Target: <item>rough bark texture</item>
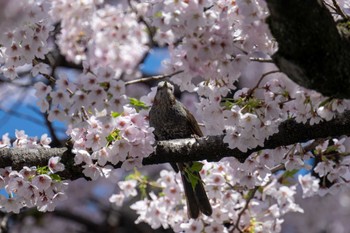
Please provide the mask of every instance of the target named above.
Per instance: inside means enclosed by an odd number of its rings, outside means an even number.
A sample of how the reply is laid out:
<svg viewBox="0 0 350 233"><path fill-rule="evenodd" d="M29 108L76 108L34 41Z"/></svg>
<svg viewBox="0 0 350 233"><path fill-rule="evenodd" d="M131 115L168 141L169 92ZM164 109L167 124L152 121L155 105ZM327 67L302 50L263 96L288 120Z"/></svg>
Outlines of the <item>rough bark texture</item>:
<svg viewBox="0 0 350 233"><path fill-rule="evenodd" d="M195 161L207 159L209 161L218 161L225 157L234 157L243 162L252 153L264 149L272 149L280 146L284 146L300 142L305 142L312 139L335 137L346 135L350 136L350 110L330 121L326 121L312 126L307 124L297 123L293 120L288 120L282 123L279 128L279 133L275 134L265 141L264 147L258 147L243 153L237 149L229 149L227 144L223 143L223 135L219 136L211 136L194 139L194 138L163 141L158 141L155 152L143 160L144 165L165 163L172 162L180 162ZM66 148L38 149L4 148L0 150L0 168L11 166L15 169L20 169L24 166L42 166L47 165L49 158L56 156L60 156L67 169L60 175L65 179L76 179L84 176L81 172L81 168L74 166L74 155L70 153L70 149ZM120 167L119 163L116 167Z"/></svg>
<svg viewBox="0 0 350 233"><path fill-rule="evenodd" d="M152 164L183 161L196 161L200 160L217 161L225 157L234 157L243 163L251 153L264 149L273 149L277 147L289 145L300 142L304 142L313 139L342 136L343 135L350 135L350 111L345 112L345 113L330 121L324 121L319 124L313 125L298 123L291 119L284 122L279 126L279 132L266 140L263 147L259 147L243 152L237 149L229 149L226 144L222 140L224 136L211 136L198 139L181 139L166 141L161 141L157 143L157 147L155 153L148 158L144 160L143 164Z"/></svg>
<svg viewBox="0 0 350 233"><path fill-rule="evenodd" d="M74 156L66 146L62 148L38 148L34 149L18 148L4 148L0 149L0 168L3 168L11 166L13 170L20 170L25 166L29 167L34 166L47 166L50 158L57 156L61 157L61 161L65 166L66 170L60 173L63 178L72 179L76 179L82 177L81 168L77 166L74 166Z"/></svg>
<svg viewBox="0 0 350 233"><path fill-rule="evenodd" d="M328 9L320 1L314 0L266 0L271 15L267 19L271 32L277 41L279 49L272 57L279 69L298 84L307 88L315 90L326 96L341 98L350 98L350 44L346 35L338 31L337 25Z"/></svg>

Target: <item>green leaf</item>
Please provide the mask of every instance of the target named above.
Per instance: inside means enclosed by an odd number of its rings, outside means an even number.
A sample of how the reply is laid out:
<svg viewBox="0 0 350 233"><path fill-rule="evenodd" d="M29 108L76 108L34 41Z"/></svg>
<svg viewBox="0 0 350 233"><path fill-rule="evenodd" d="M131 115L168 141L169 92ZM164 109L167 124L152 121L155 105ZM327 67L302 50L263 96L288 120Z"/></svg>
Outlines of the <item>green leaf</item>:
<svg viewBox="0 0 350 233"><path fill-rule="evenodd" d="M255 232L255 227L258 223L255 217L252 217L250 220L250 227L247 228L247 230L246 228L244 232L251 233L255 233L256 231Z"/></svg>
<svg viewBox="0 0 350 233"><path fill-rule="evenodd" d="M122 114L118 112L112 112L111 115L113 118L116 118L120 116Z"/></svg>
<svg viewBox="0 0 350 233"><path fill-rule="evenodd" d="M138 186L137 186L141 194L141 198L143 198L147 197L148 178L149 177L142 175L142 174L138 169L134 168L134 172L129 174L130 175L126 176L125 180L136 180L138 182Z"/></svg>
<svg viewBox="0 0 350 233"><path fill-rule="evenodd" d="M137 180L138 176L134 173L132 173L128 175L125 177L125 180Z"/></svg>
<svg viewBox="0 0 350 233"><path fill-rule="evenodd" d="M109 86L109 82L103 82L99 84L100 86L100 87L104 88L108 88Z"/></svg>
<svg viewBox="0 0 350 233"><path fill-rule="evenodd" d="M143 102L135 98L133 98L129 97L130 104L135 107L139 109L148 109L148 105L147 107L146 104Z"/></svg>
<svg viewBox="0 0 350 233"><path fill-rule="evenodd" d="M110 143L114 141L114 137L112 135L108 135L106 138L107 142Z"/></svg>
<svg viewBox="0 0 350 233"><path fill-rule="evenodd" d="M57 181L61 181L62 180L60 176L57 174L50 174L50 176L53 180Z"/></svg>
<svg viewBox="0 0 350 233"><path fill-rule="evenodd" d="M285 171L283 175L284 178L293 178L294 176L299 170L295 169L287 171Z"/></svg>
<svg viewBox="0 0 350 233"><path fill-rule="evenodd" d="M193 189L195 189L195 188L199 181L200 182L201 182L200 177L198 175L199 172L203 166L204 165L199 162L193 162L191 166L192 167L189 167L187 166L184 171L185 173L186 179L190 182Z"/></svg>
<svg viewBox="0 0 350 233"><path fill-rule="evenodd" d="M285 185L289 185L292 183L290 182L294 180L294 178L295 174L300 170L295 169L288 171L285 171L283 174L280 178L280 180L279 178L281 184Z"/></svg>
<svg viewBox="0 0 350 233"><path fill-rule="evenodd" d="M288 98L289 98L289 92L287 91L283 91L282 94L283 97Z"/></svg>
<svg viewBox="0 0 350 233"><path fill-rule="evenodd" d="M44 166L42 167L38 167L37 169L37 173L41 175L42 174L48 174L49 170L48 166Z"/></svg>
<svg viewBox="0 0 350 233"><path fill-rule="evenodd" d="M248 107L249 105L250 109L253 109L258 108L262 106L262 101L256 98L249 98L248 103Z"/></svg>
<svg viewBox="0 0 350 233"><path fill-rule="evenodd" d="M162 16L162 12L161 11L157 11L154 15L154 18L161 18Z"/></svg>
<svg viewBox="0 0 350 233"><path fill-rule="evenodd" d="M138 187L141 194L141 198L143 199L143 198L147 197L147 182L141 182Z"/></svg>
<svg viewBox="0 0 350 233"><path fill-rule="evenodd" d="M192 173L187 173L187 177L189 181L190 182L193 189L194 191L196 187L197 185L199 181L200 183L200 181L199 177L196 176Z"/></svg>
<svg viewBox="0 0 350 233"><path fill-rule="evenodd" d="M329 153L337 151L338 147L339 146L333 145L331 146L329 146L324 153L326 154Z"/></svg>
<svg viewBox="0 0 350 233"><path fill-rule="evenodd" d="M110 143L114 141L116 141L120 139L120 134L119 136L120 130L117 130L117 129L113 131L106 137L107 142Z"/></svg>
<svg viewBox="0 0 350 233"><path fill-rule="evenodd" d="M193 163L190 169L192 170L190 171L193 171L200 172L202 168L204 165L203 163L199 162L193 162Z"/></svg>
<svg viewBox="0 0 350 233"><path fill-rule="evenodd" d="M223 103L223 105L226 110L230 110L233 106L234 104L231 102L227 100Z"/></svg>
<svg viewBox="0 0 350 233"><path fill-rule="evenodd" d="M142 179L142 175L143 176L141 172L136 168L134 168L134 172L132 173L131 173L125 177L125 180L138 180Z"/></svg>
<svg viewBox="0 0 350 233"><path fill-rule="evenodd" d="M318 107L324 106L331 102L333 99L331 98L326 98L325 100L320 103Z"/></svg>
<svg viewBox="0 0 350 233"><path fill-rule="evenodd" d="M256 191L254 189L250 189L247 194L246 194L243 196L245 200L251 199L255 194Z"/></svg>

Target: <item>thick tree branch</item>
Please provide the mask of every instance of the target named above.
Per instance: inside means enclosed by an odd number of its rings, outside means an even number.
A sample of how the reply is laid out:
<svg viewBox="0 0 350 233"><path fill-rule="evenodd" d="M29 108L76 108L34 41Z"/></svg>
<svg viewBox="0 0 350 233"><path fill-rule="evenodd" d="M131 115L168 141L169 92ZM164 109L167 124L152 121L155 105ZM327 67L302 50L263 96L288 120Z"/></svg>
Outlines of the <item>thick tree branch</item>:
<svg viewBox="0 0 350 233"><path fill-rule="evenodd" d="M19 170L26 166L30 167L33 166L44 166L48 165L48 162L51 157L59 156L64 164L66 168L60 175L67 179L76 179L82 177L81 168L77 166L74 166L74 155L72 154L70 149L66 147L60 148L38 148L34 149L20 148L4 148L0 149L0 168L11 167L15 170Z"/></svg>
<svg viewBox="0 0 350 233"><path fill-rule="evenodd" d="M242 152L237 149L229 149L226 144L223 143L223 136L210 136L197 139L181 139L166 141L162 141L158 142L156 152L148 158L144 160L143 164L153 164L170 162L206 160L211 161L217 161L225 157L234 157L243 163L251 153L264 149L273 149L281 146L285 146L300 142L305 142L312 139L334 137L345 135L350 135L350 110L332 120L319 123L321 124L313 125L298 123L291 119L284 122L279 126L279 132L266 140L263 147L257 147L246 152Z"/></svg>
<svg viewBox="0 0 350 233"><path fill-rule="evenodd" d="M318 0L286 0L282 1L278 0L266 0L271 15L267 19L271 32L277 41L279 49L272 57L278 68L298 84L310 89L316 90L326 96L330 96L340 98L350 98L350 45L349 38L339 26L340 22L334 22L332 15L323 3Z"/></svg>
<svg viewBox="0 0 350 233"><path fill-rule="evenodd" d="M264 146L251 149L246 152L242 152L237 149L229 149L223 141L223 135L219 136L209 136L196 139L192 138L188 139L180 139L165 141L159 141L156 147L156 151L147 158L142 161L144 165L165 163L170 162L178 162L195 161L207 159L209 161L218 161L225 157L234 157L243 162L252 153L264 149L272 149L280 146L284 146L300 142L305 142L312 139L332 137L338 137L344 135L350 135L350 111L347 111L330 121L325 121L313 126L307 124L297 123L291 119L284 122L279 126L279 132L266 140ZM79 167L74 165L74 156L68 148L34 149L9 148L0 149L0 167L12 166L13 169L20 169L24 166L42 166L47 165L49 158L56 156L60 156L67 169L60 175L66 179L76 179L83 176Z"/></svg>

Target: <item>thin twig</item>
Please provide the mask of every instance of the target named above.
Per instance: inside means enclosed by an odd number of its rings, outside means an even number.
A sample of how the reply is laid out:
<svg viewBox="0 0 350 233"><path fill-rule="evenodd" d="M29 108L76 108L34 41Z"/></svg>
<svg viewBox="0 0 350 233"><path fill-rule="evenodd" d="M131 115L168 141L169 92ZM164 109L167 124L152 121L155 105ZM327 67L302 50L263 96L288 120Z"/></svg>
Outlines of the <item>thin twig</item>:
<svg viewBox="0 0 350 233"><path fill-rule="evenodd" d="M345 14L336 1L337 0L332 0L332 2L336 11L341 17L345 19L349 19L349 17Z"/></svg>
<svg viewBox="0 0 350 233"><path fill-rule="evenodd" d="M336 8L325 1L323 1L324 4L334 11L335 12L330 12L333 14L339 14L336 12Z"/></svg>
<svg viewBox="0 0 350 233"><path fill-rule="evenodd" d="M147 29L149 33L149 38L150 42L149 47L151 48L157 46L157 44L154 40L155 30L142 16L138 14L137 9L132 5L131 0L127 0L128 4L132 12L133 12L137 15L139 15L138 19L139 19L140 22L144 24Z"/></svg>
<svg viewBox="0 0 350 233"><path fill-rule="evenodd" d="M248 96L252 95L255 90L259 87L263 79L267 76L271 74L278 73L282 72L278 70L274 70L272 71L267 72L263 74L262 74L259 80L255 86L247 93Z"/></svg>
<svg viewBox="0 0 350 233"><path fill-rule="evenodd" d="M271 74L278 73L282 72L278 70L272 70L274 71L270 71L263 74L260 79L256 85L256 88L258 88L262 81L265 77Z"/></svg>
<svg viewBox="0 0 350 233"><path fill-rule="evenodd" d="M48 114L46 113L42 113L43 117L45 121L45 123L50 133L50 135L52 139L51 146L57 147L61 147L64 146L62 142L58 138L56 133L57 133L54 127L53 126L52 122L48 120Z"/></svg>
<svg viewBox="0 0 350 233"><path fill-rule="evenodd" d="M156 80L168 78L181 73L185 71L181 70L179 71L177 71L173 73L165 75L160 75L147 77L139 79L129 81L124 84L127 85L138 83L151 81L155 81Z"/></svg>
<svg viewBox="0 0 350 233"><path fill-rule="evenodd" d="M260 186L257 186L253 189L252 189L247 198L245 205L241 211L238 215L238 217L235 224L234 225L233 229L229 232L233 233L236 228L240 233L244 233L243 232L239 227L239 225L238 227L241 218L246 210L248 209L250 201L254 198L255 194L259 187Z"/></svg>
<svg viewBox="0 0 350 233"><path fill-rule="evenodd" d="M45 74L41 73L44 77L50 81L50 83L55 83L56 81L56 79L50 75Z"/></svg>
<svg viewBox="0 0 350 233"><path fill-rule="evenodd" d="M278 164L280 165L276 165L276 166L271 168L270 171L271 173L275 173L282 170L285 170L285 168L284 164Z"/></svg>
<svg viewBox="0 0 350 233"><path fill-rule="evenodd" d="M250 59L249 57L250 61L256 62L267 63L273 63L275 62L271 59L267 59L254 57L250 57Z"/></svg>

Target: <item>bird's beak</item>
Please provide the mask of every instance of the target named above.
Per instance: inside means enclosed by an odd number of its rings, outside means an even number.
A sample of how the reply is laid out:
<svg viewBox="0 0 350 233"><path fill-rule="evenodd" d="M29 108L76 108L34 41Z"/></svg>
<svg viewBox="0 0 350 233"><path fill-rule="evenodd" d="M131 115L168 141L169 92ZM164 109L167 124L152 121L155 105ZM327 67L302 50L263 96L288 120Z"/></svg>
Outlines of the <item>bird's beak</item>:
<svg viewBox="0 0 350 233"><path fill-rule="evenodd" d="M167 82L168 81L165 81L163 87L167 88L168 87Z"/></svg>

